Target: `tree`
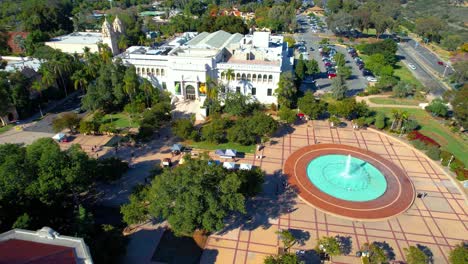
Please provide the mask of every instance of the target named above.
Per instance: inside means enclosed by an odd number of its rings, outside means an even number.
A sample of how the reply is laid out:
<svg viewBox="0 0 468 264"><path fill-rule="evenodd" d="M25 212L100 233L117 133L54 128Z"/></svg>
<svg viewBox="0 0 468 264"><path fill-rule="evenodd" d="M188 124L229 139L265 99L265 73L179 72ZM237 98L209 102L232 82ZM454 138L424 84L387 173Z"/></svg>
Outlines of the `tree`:
<svg viewBox="0 0 468 264"><path fill-rule="evenodd" d="M334 57L335 62L338 67L342 67L345 66L346 62L346 58L345 58L344 54L338 52L338 53L335 54Z"/></svg>
<svg viewBox="0 0 468 264"><path fill-rule="evenodd" d="M230 87L229 86L230 81L234 79L235 78L235 74L233 70L231 69L227 69L221 73L223 74L221 75L225 76L227 81L228 81L228 85L226 86Z"/></svg>
<svg viewBox="0 0 468 264"><path fill-rule="evenodd" d="M130 101L132 101L133 97L137 92L137 90L139 86L138 77L136 74L136 69L133 65L130 67L126 69L123 80L124 84L123 88L125 93L130 97Z"/></svg>
<svg viewBox="0 0 468 264"><path fill-rule="evenodd" d="M440 117L447 117L448 115L448 111L449 111L448 107L442 100L437 98L432 101L431 102L428 106L426 106L425 110L431 112L432 114L432 115Z"/></svg>
<svg viewBox="0 0 468 264"><path fill-rule="evenodd" d="M414 246L410 246L409 248L405 248L403 249L406 257L406 262L409 264L424 264L428 263L428 258L426 254L420 249L419 248Z"/></svg>
<svg viewBox="0 0 468 264"><path fill-rule="evenodd" d="M215 21L214 28L215 31L219 30L223 30L230 33L234 34L235 33L245 34L249 31L246 25L242 19L238 17L234 16L218 16Z"/></svg>
<svg viewBox="0 0 468 264"><path fill-rule="evenodd" d="M290 72L288 72L280 74L280 79L278 83L278 87L275 91L275 95L277 96L277 100L280 107L280 108L283 107L290 108L295 105L296 95L297 97L297 91L298 91L294 82L294 78Z"/></svg>
<svg viewBox="0 0 468 264"><path fill-rule="evenodd" d="M265 258L264 263L265 264L298 264L302 263L297 257L297 255L293 253L288 253L278 256L269 256Z"/></svg>
<svg viewBox="0 0 468 264"><path fill-rule="evenodd" d="M297 119L297 115L296 111L293 110L286 107L282 107L281 109L280 107L279 113L278 113L281 120L288 124L293 124Z"/></svg>
<svg viewBox="0 0 468 264"><path fill-rule="evenodd" d="M385 263L388 259L388 258L384 249L379 246L376 242L370 243L372 244L366 243L363 246L362 252L363 251L368 251L369 261L370 264L378 264Z"/></svg>
<svg viewBox="0 0 468 264"><path fill-rule="evenodd" d="M293 48L296 42L294 38L289 36L285 36L284 39L285 43L286 41L288 45L288 48Z"/></svg>
<svg viewBox="0 0 468 264"><path fill-rule="evenodd" d="M453 107L453 111L456 118L460 123L463 127L467 128L468 126L468 100L465 99L468 98L468 86L466 83L461 89L456 92L451 101L451 103Z"/></svg>
<svg viewBox="0 0 468 264"><path fill-rule="evenodd" d="M80 118L76 113L68 112L59 116L52 121L52 125L53 129L55 132L59 132L66 128L67 128L72 132L74 132L78 126L80 122Z"/></svg>
<svg viewBox="0 0 468 264"><path fill-rule="evenodd" d="M123 216L123 221L128 225L137 224L147 220L148 214L146 206L144 205L144 201L139 200L135 195L131 195L129 199L131 201L130 202L126 204L121 206L120 211Z"/></svg>
<svg viewBox="0 0 468 264"><path fill-rule="evenodd" d="M8 114L11 109L12 104L11 103L9 84L8 84L7 80L2 79L1 81L0 79L0 120L3 126L7 125L6 124L4 117Z"/></svg>
<svg viewBox="0 0 468 264"><path fill-rule="evenodd" d="M463 41L460 36L456 35L449 35L445 37L444 36L441 42L441 45L450 51L454 51L463 44Z"/></svg>
<svg viewBox="0 0 468 264"><path fill-rule="evenodd" d="M249 120L247 119L240 119L235 122L234 126L228 129L227 134L227 138L230 142L234 142L238 143L242 145L250 145L255 143L256 141L256 136L250 128Z"/></svg>
<svg viewBox="0 0 468 264"><path fill-rule="evenodd" d="M174 122L172 128L173 133L177 136L185 140L191 138L193 133L195 132L196 134L194 126L191 120L189 119L179 119L175 121Z"/></svg>
<svg viewBox="0 0 468 264"><path fill-rule="evenodd" d="M437 41L437 43L440 39L440 33L446 26L445 22L441 19L437 17L433 16L428 16L430 17L417 18L415 21L415 29L416 33L424 37L429 39L431 41Z"/></svg>
<svg viewBox="0 0 468 264"><path fill-rule="evenodd" d="M298 103L298 107L302 113L306 114L309 118L313 119L317 119L320 116L326 111L326 107L324 103L316 99L312 92L311 91L307 91L303 97L299 98Z"/></svg>
<svg viewBox="0 0 468 264"><path fill-rule="evenodd" d="M338 76L343 79L345 80L350 78L352 74L352 70L350 66L339 66L337 69Z"/></svg>
<svg viewBox="0 0 468 264"><path fill-rule="evenodd" d="M327 237L325 236L318 240L317 245L317 251L325 252L329 255L332 256L336 256L342 254L340 245L335 237Z"/></svg>
<svg viewBox="0 0 468 264"><path fill-rule="evenodd" d="M27 229L29 228L31 224L31 220L29 215L27 213L23 213L25 214L20 215L14 223L11 228L16 229L14 228L23 229Z"/></svg>
<svg viewBox="0 0 468 264"><path fill-rule="evenodd" d="M306 69L307 67L306 74L309 75L313 75L319 73L320 73L320 68L319 70L318 62L314 59L310 60L307 60L306 63Z"/></svg>
<svg viewBox="0 0 468 264"><path fill-rule="evenodd" d="M342 0L330 0L328 1L327 2L327 6L329 10L333 13L336 13L342 8L343 4Z"/></svg>
<svg viewBox="0 0 468 264"><path fill-rule="evenodd" d="M289 249L297 243L297 240L289 230L280 230L282 231L277 231L275 232L279 237L283 244L284 248L286 252L289 252Z"/></svg>
<svg viewBox="0 0 468 264"><path fill-rule="evenodd" d="M332 87L331 91L332 93L332 97L337 100L341 100L345 98L346 96L347 89L348 89L343 79L339 76L336 77L332 79Z"/></svg>
<svg viewBox="0 0 468 264"><path fill-rule="evenodd" d="M224 142L226 138L225 133L225 129L227 129L229 124L227 120L222 118L213 118L210 123L202 127L201 131L202 137L205 140L209 142L216 143L220 143Z"/></svg>
<svg viewBox="0 0 468 264"><path fill-rule="evenodd" d="M241 213L245 213L245 198L240 191L241 185L241 181L235 172L226 170L220 165L208 164L208 160L204 158L198 159L192 159L186 155L186 163L171 170L166 170L159 176L154 179L148 192L149 210L150 215L157 218L161 217L167 220L176 235L189 235L198 229L210 232L216 231L224 227L224 222L225 218L235 212Z"/></svg>
<svg viewBox="0 0 468 264"><path fill-rule="evenodd" d="M463 264L468 263L468 244L464 242L462 242L455 247L455 248L450 251L449 258L451 264Z"/></svg>
<svg viewBox="0 0 468 264"><path fill-rule="evenodd" d="M394 97L401 98L405 98L412 93L413 90L411 85L405 82L401 81L396 84L398 85L393 86L392 90L393 94Z"/></svg>
<svg viewBox="0 0 468 264"><path fill-rule="evenodd" d="M277 130L278 126L278 122L270 116L260 111L256 111L252 116L248 118L249 122L249 130L250 130L257 136L270 136Z"/></svg>
<svg viewBox="0 0 468 264"><path fill-rule="evenodd" d="M453 74L453 78L455 82L463 83L468 81L468 60L463 60L453 64L453 69L454 67L455 73Z"/></svg>
<svg viewBox="0 0 468 264"><path fill-rule="evenodd" d="M255 103L254 99L249 95L245 95L241 93L234 92L230 92L226 94L226 97L224 101L224 112L232 115L239 116L244 116L249 114L253 112L253 111L257 106Z"/></svg>
<svg viewBox="0 0 468 264"><path fill-rule="evenodd" d="M303 55L301 54L297 63L295 67L295 73L298 79L303 80L305 75L305 63L303 57Z"/></svg>

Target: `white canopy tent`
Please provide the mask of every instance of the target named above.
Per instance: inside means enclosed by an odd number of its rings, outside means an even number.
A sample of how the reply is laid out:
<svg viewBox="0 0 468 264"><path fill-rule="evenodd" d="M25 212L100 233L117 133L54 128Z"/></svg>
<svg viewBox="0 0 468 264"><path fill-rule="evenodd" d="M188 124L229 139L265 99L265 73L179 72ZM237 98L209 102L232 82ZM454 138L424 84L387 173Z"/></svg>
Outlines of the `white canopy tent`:
<svg viewBox="0 0 468 264"><path fill-rule="evenodd" d="M229 170L231 170L235 169L236 164L233 162L224 162L223 165L223 167Z"/></svg>
<svg viewBox="0 0 468 264"><path fill-rule="evenodd" d="M241 163L240 166L240 170L251 170L253 166L252 165L252 164Z"/></svg>

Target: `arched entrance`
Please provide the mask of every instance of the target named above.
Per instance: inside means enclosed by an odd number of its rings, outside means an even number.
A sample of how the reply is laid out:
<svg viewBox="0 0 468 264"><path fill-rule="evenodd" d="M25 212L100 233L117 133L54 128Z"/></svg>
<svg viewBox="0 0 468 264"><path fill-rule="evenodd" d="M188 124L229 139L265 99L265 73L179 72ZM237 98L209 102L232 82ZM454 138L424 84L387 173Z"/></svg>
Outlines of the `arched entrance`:
<svg viewBox="0 0 468 264"><path fill-rule="evenodd" d="M12 122L15 118L13 114L12 113L8 113L7 118L8 118L8 122Z"/></svg>
<svg viewBox="0 0 468 264"><path fill-rule="evenodd" d="M185 88L185 93L186 91L185 95L186 99L193 100L197 99L196 98L196 93L195 88L191 85L187 85Z"/></svg>

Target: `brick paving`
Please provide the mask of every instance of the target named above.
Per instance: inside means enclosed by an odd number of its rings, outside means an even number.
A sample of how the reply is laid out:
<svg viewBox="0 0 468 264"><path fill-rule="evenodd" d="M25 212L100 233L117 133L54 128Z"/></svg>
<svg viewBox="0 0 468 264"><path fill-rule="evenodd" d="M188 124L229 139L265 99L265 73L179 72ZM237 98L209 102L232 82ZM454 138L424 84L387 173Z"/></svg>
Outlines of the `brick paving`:
<svg viewBox="0 0 468 264"><path fill-rule="evenodd" d="M329 213L357 220L379 219L383 220L386 218L392 217L405 211L411 206L415 197L414 189L411 181L401 168L388 160L370 151L342 144L317 144L304 147L291 154L285 162L283 174L287 177L288 181L297 191L301 198L311 205ZM334 154L351 155L366 161L370 163L382 172L387 182L387 189L383 195L371 201L360 202L344 201L322 192L309 180L307 173L307 167L310 161L320 156Z"/></svg>
<svg viewBox="0 0 468 264"><path fill-rule="evenodd" d="M209 237L206 248L210 250L202 256L201 263L262 263L266 256L276 254L281 243L275 233L280 229L291 229L301 240L293 247L292 251L305 250L304 259L312 258L311 250L315 247L317 239L323 236L341 236L351 242L348 255L333 258L334 263L360 263L360 259L353 255L366 242L382 242L392 249L395 260L404 261L403 248L417 244L428 247L433 255L433 263L448 263L448 251L468 237L468 208L465 197L443 171L424 156L412 148L390 137L371 130L352 130L350 123L346 128L331 129L326 121L309 121L308 124L295 125L292 133L284 133L276 137L255 155L262 155L263 159L256 159L254 155L248 155L239 161L259 166L267 173L263 193L247 203L248 214L242 220L229 224L226 229ZM283 188L282 169L287 158L298 149L318 143L345 144L374 152L403 169L412 181L416 192L425 192L429 195L423 199L416 199L410 208L402 214L388 219L371 222L351 220L324 213L303 201L292 192Z"/></svg>

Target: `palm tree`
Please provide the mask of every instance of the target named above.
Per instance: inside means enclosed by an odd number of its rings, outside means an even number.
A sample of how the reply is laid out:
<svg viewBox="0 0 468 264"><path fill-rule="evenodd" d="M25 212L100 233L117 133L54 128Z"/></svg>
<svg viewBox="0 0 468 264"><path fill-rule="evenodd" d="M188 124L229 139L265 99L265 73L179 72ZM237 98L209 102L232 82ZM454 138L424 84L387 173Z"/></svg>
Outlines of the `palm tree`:
<svg viewBox="0 0 468 264"><path fill-rule="evenodd" d="M218 97L219 88L219 84L208 76L207 75L206 88L206 94L208 99L217 99Z"/></svg>
<svg viewBox="0 0 468 264"><path fill-rule="evenodd" d="M153 94L154 90L153 86L152 85L147 79L143 79L142 83L140 85L141 90L143 90L145 94L146 101L146 105L147 107L151 107L150 101L149 99L152 94Z"/></svg>
<svg viewBox="0 0 468 264"><path fill-rule="evenodd" d="M104 63L109 63L110 61L111 56L112 58L112 53L110 49L106 44L100 43L98 44L99 54L99 55L101 59Z"/></svg>
<svg viewBox="0 0 468 264"><path fill-rule="evenodd" d="M229 84L232 79L234 79L235 76L234 71L235 70L229 69L225 69L227 70L223 71L224 76L225 75L228 82L228 85L227 85L229 88Z"/></svg>
<svg viewBox="0 0 468 264"><path fill-rule="evenodd" d="M43 114L41 106L41 102L42 92L44 89L44 84L37 80L33 82L31 86L32 89L38 92L39 96L39 104L38 104L41 117L43 117Z"/></svg>
<svg viewBox="0 0 468 264"><path fill-rule="evenodd" d="M141 35L139 37L138 44L141 46L145 45L146 43L147 42L145 37Z"/></svg>
<svg viewBox="0 0 468 264"><path fill-rule="evenodd" d="M133 98L133 94L137 92L136 91L138 87L138 78L136 75L135 71L132 71L131 69L135 70L134 69L134 67L128 69L127 70L125 73L123 80L124 84L123 89L125 93L129 95L130 100L131 102Z"/></svg>
<svg viewBox="0 0 468 264"><path fill-rule="evenodd" d="M392 124L390 129L393 130L395 129L395 125L399 120L401 116L401 110L396 109L392 109L392 115L393 119Z"/></svg>
<svg viewBox="0 0 468 264"><path fill-rule="evenodd" d="M406 111L401 111L400 116L397 127L396 131L397 130L401 130L403 125L403 123L407 121L409 117L409 113Z"/></svg>
<svg viewBox="0 0 468 264"><path fill-rule="evenodd" d="M126 49L128 45L128 41L125 35L121 35L119 38L118 43L117 42L119 50L124 50Z"/></svg>
<svg viewBox="0 0 468 264"><path fill-rule="evenodd" d="M71 77L74 83L74 88L78 90L78 86L83 92L87 89L85 88L88 84L88 80L86 72L82 69L74 72L74 73Z"/></svg>

